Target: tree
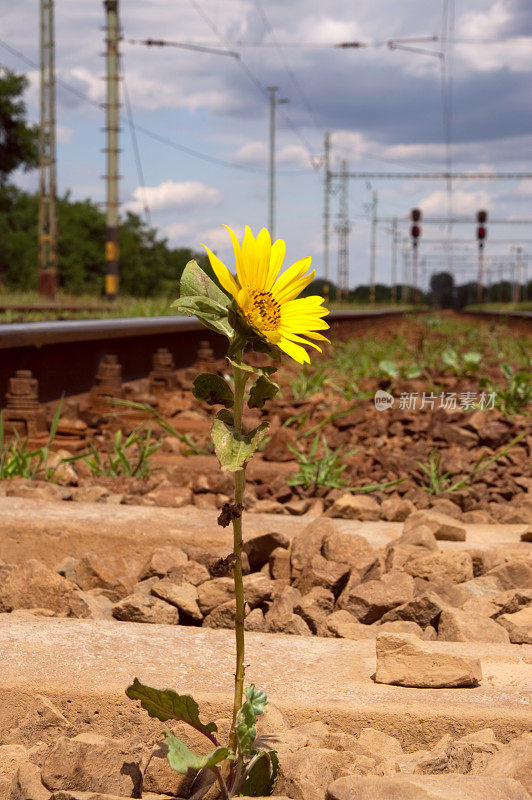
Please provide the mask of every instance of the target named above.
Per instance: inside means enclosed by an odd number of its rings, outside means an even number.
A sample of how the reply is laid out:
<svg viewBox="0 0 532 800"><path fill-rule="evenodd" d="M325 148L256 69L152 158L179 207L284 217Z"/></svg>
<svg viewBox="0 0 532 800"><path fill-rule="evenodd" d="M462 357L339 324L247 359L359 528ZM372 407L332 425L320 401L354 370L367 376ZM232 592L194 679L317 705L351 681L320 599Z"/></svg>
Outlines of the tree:
<svg viewBox="0 0 532 800"><path fill-rule="evenodd" d="M452 274L445 272L432 274L430 281L430 288L432 296L432 304L438 308L450 308L454 307L456 302L455 293L454 279Z"/></svg>
<svg viewBox="0 0 532 800"><path fill-rule="evenodd" d="M28 126L26 120L26 105L21 98L30 83L25 75L19 75L6 68L0 68L0 186L5 186L8 176L20 166L26 171L36 167L38 162L38 126Z"/></svg>

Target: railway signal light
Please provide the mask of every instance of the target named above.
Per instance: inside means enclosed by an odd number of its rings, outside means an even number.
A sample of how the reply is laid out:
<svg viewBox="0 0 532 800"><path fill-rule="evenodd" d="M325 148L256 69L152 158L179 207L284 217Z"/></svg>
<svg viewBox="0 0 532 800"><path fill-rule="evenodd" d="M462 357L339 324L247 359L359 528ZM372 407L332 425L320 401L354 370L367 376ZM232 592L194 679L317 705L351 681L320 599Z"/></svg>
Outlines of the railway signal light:
<svg viewBox="0 0 532 800"><path fill-rule="evenodd" d="M418 223L422 220L422 214L421 209L415 208L411 210L410 216L412 223L410 233L411 233L412 241L414 248L416 248L418 244L418 241L421 235L422 229Z"/></svg>
<svg viewBox="0 0 532 800"><path fill-rule="evenodd" d="M477 212L477 238L479 247L483 247L484 241L487 236L487 229L485 224L487 220L488 215L485 210L481 210Z"/></svg>

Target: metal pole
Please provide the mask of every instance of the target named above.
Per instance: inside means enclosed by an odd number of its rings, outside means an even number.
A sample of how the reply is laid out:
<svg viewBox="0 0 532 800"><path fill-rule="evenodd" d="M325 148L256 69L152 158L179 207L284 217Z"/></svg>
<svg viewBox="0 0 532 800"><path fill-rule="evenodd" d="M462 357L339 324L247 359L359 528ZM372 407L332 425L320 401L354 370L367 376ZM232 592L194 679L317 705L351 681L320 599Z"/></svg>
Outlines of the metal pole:
<svg viewBox="0 0 532 800"><path fill-rule="evenodd" d="M376 255L377 214L378 200L378 194L376 190L373 191L372 206L371 238L370 255L370 302L373 306L375 302L375 277Z"/></svg>
<svg viewBox="0 0 532 800"><path fill-rule="evenodd" d="M268 89L270 97L270 147L269 170L269 229L272 241L275 239L275 119L276 93L278 90L278 86L269 86Z"/></svg>
<svg viewBox="0 0 532 800"><path fill-rule="evenodd" d="M395 216L392 221L392 274L391 281L392 279L391 297L392 303L395 305L397 301L397 255L398 233L398 220Z"/></svg>
<svg viewBox="0 0 532 800"><path fill-rule="evenodd" d="M483 242L479 240L478 247L478 267L477 290L477 304L482 304L483 300L483 289L482 285L483 275Z"/></svg>
<svg viewBox="0 0 532 800"><path fill-rule="evenodd" d="M39 202L38 225L38 286L39 294L54 298L57 291L57 226L56 191L55 80L54 36L54 9L53 0L41 0L40 5L40 118L39 141Z"/></svg>
<svg viewBox="0 0 532 800"><path fill-rule="evenodd" d="M105 257L106 265L105 293L108 300L116 299L119 286L119 252L118 229L119 187L118 160L119 148L118 144L119 136L119 53L118 49L119 35L118 0L103 0L106 11L106 80L107 86L106 109L107 160L106 167L106 203L107 209L106 218L107 224Z"/></svg>
<svg viewBox="0 0 532 800"><path fill-rule="evenodd" d="M412 271L413 295L413 302L416 306L418 302L418 242L415 238L412 243L412 261L413 267Z"/></svg>
<svg viewBox="0 0 532 800"><path fill-rule="evenodd" d="M330 133L326 131L324 142L324 167L325 171L324 190L324 213L323 217L324 221L323 237L324 255L324 274L327 285L327 293L328 295L329 266L330 222L330 184L331 180L330 173Z"/></svg>

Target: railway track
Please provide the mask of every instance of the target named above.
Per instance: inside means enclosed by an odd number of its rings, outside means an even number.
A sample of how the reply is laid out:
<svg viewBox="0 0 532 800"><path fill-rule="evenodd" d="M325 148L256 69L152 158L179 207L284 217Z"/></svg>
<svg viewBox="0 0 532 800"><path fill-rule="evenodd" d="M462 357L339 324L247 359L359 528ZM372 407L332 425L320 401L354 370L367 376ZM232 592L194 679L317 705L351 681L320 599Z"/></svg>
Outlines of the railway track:
<svg viewBox="0 0 532 800"><path fill-rule="evenodd" d="M93 384L98 366L105 355L114 354L122 367L122 380L128 381L147 376L152 368L153 355L159 348L167 348L172 354L176 369L194 364L201 341L208 342L217 358L225 353L225 340L193 319L166 316L164 317L109 319L0 324L0 404L5 396L9 380L17 370L30 370L39 383L39 398L45 402L66 395L74 395L88 391ZM395 309L370 311L335 311L328 318L335 335L346 336L388 323L405 312Z"/></svg>

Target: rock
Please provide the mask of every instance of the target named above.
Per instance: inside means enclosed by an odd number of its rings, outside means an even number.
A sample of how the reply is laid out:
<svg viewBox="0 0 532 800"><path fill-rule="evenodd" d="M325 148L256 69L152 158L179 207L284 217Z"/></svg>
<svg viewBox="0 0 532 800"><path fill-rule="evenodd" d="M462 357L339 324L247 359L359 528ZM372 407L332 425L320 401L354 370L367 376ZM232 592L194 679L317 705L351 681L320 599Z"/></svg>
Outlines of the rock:
<svg viewBox="0 0 532 800"><path fill-rule="evenodd" d="M438 544L430 526L423 523L419 523L414 527L404 531L402 535L392 541L388 547L395 546L405 546L420 547L430 551L438 551Z"/></svg>
<svg viewBox="0 0 532 800"><path fill-rule="evenodd" d="M251 610L244 620L244 630L249 631L266 632L268 628L263 611L259 607Z"/></svg>
<svg viewBox="0 0 532 800"><path fill-rule="evenodd" d="M171 582L179 584L184 582L197 586L209 580L210 574L207 567L194 560L190 560L183 566L175 567L171 567L166 576Z"/></svg>
<svg viewBox="0 0 532 800"><path fill-rule="evenodd" d="M180 508L184 506L192 504L192 492L190 488L173 485L170 481L164 480L153 490L143 496L143 503L154 505L161 507L167 507Z"/></svg>
<svg viewBox="0 0 532 800"><path fill-rule="evenodd" d="M142 785L142 794L145 798L146 793L149 792L165 795L188 797L197 771L191 769L185 774L180 774L171 767L166 757L167 747L163 744L154 751L161 754L152 757L149 762L147 767L144 772L144 777Z"/></svg>
<svg viewBox="0 0 532 800"><path fill-rule="evenodd" d="M139 577L139 563L132 558L114 555L108 556L98 556L92 553L87 553L74 564L72 580L83 590L102 589L111 600L116 601L130 594Z"/></svg>
<svg viewBox="0 0 532 800"><path fill-rule="evenodd" d="M128 797L140 796L142 783L140 764L141 753L140 749L132 751L124 742L92 733L83 733L71 739L63 737L59 739L44 761L41 775L42 781L49 790L73 789L84 791L92 791Z"/></svg>
<svg viewBox="0 0 532 800"><path fill-rule="evenodd" d="M338 608L348 610L357 620L366 624L370 624L378 620L387 612L393 608L407 602L413 598L413 589L414 583L412 577L398 571L387 572L380 580L372 580L355 586L350 580L338 600Z"/></svg>
<svg viewBox="0 0 532 800"><path fill-rule="evenodd" d="M403 753L401 744L398 739L385 733L372 728L363 728L357 739L358 745L362 747L373 757L377 760L377 762L384 760L392 762L401 757Z"/></svg>
<svg viewBox="0 0 532 800"><path fill-rule="evenodd" d="M252 608L262 604L272 599L275 588L275 583L263 574L259 573L252 573L243 577L244 596L247 604Z"/></svg>
<svg viewBox="0 0 532 800"><path fill-rule="evenodd" d="M523 559L510 559L505 563L489 571L484 577L489 578L495 578L499 583L502 589L506 590L518 588L527 589L532 589L532 563Z"/></svg>
<svg viewBox="0 0 532 800"><path fill-rule="evenodd" d="M462 541L466 541L466 528L451 516L428 510L422 510L411 514L406 520L404 526L404 532L407 533L421 525L426 525L437 540Z"/></svg>
<svg viewBox="0 0 532 800"><path fill-rule="evenodd" d="M337 532L333 522L325 518L319 518L312 522L299 533L295 535L291 542L290 549L290 554L292 573L293 578L299 575L311 560L313 556L321 555L322 544L324 539L328 534Z"/></svg>
<svg viewBox="0 0 532 800"><path fill-rule="evenodd" d="M317 633L320 626L333 611L335 599L333 593L320 586L316 586L294 604L294 613L300 615L307 624L313 633Z"/></svg>
<svg viewBox="0 0 532 800"><path fill-rule="evenodd" d="M403 620L413 622L417 624L422 628L437 622L439 616L446 605L439 596L433 593L428 593L419 596L408 602L396 607L385 614L381 619L381 623L393 622L399 620Z"/></svg>
<svg viewBox="0 0 532 800"><path fill-rule="evenodd" d="M473 748L471 744L467 742L454 742L450 735L446 734L425 756L417 759L417 762L413 770L414 774L458 773L465 774L470 771L473 755Z"/></svg>
<svg viewBox="0 0 532 800"><path fill-rule="evenodd" d="M28 760L28 752L24 746L19 744L4 744L0 746L0 798L8 798L11 784L16 773L19 767Z"/></svg>
<svg viewBox="0 0 532 800"><path fill-rule="evenodd" d="M254 536L244 542L243 547L244 552L247 554L251 572L258 571L269 561L271 555L277 548L281 548L287 551L290 543L288 537L284 534L276 532L260 534Z"/></svg>
<svg viewBox="0 0 532 800"><path fill-rule="evenodd" d="M295 460L294 453L289 449L289 445L295 448L296 442L296 433L290 428L281 428L273 433L271 437L262 450L262 456L265 461L286 462Z"/></svg>
<svg viewBox="0 0 532 800"><path fill-rule="evenodd" d="M441 579L435 577L431 580L416 578L414 580L414 595L417 597L428 593L435 594L446 604L456 607L461 607L467 600L470 596L463 588L468 582L459 585L447 580Z"/></svg>
<svg viewBox="0 0 532 800"><path fill-rule="evenodd" d="M356 640L365 639L371 639L375 637L375 631L369 626L358 622L356 618L346 610L338 610L329 615L319 630L319 635Z"/></svg>
<svg viewBox="0 0 532 800"><path fill-rule="evenodd" d="M438 513L445 514L455 519L460 519L462 516L461 508L453 501L447 498L441 498L433 501L432 503L431 510Z"/></svg>
<svg viewBox="0 0 532 800"><path fill-rule="evenodd" d="M336 500L327 513L329 517L367 521L379 520L381 512L379 504L375 498L366 494L356 494L346 493Z"/></svg>
<svg viewBox="0 0 532 800"><path fill-rule="evenodd" d="M8 796L9 800L50 800L51 796L51 792L42 784L40 768L27 759L26 761L20 764L12 781Z"/></svg>
<svg viewBox="0 0 532 800"><path fill-rule="evenodd" d="M185 567L189 558L181 548L168 546L155 549L151 554L139 572L138 581L155 576L162 577L167 575L170 570L176 567Z"/></svg>
<svg viewBox="0 0 532 800"><path fill-rule="evenodd" d="M158 624L171 624L175 625L179 624L179 614L178 609L158 598L153 596L139 594L132 594L115 604L112 611L113 617L121 621Z"/></svg>
<svg viewBox="0 0 532 800"><path fill-rule="evenodd" d="M290 560L290 554L289 550L279 547L271 552L269 559L270 575L272 579L289 582L291 577Z"/></svg>
<svg viewBox="0 0 532 800"><path fill-rule="evenodd" d="M308 593L313 587L318 586L322 587L332 592L335 597L339 595L346 583L350 572L348 565L330 561L318 554L313 556L294 581L294 585L304 594Z"/></svg>
<svg viewBox="0 0 532 800"><path fill-rule="evenodd" d="M517 644L532 644L532 607L530 605L512 614L503 614L497 617L497 623L505 629L509 635L510 642Z"/></svg>
<svg viewBox="0 0 532 800"><path fill-rule="evenodd" d="M75 728L54 704L48 698L36 694L33 708L21 719L16 727L11 731L9 739L11 743L22 744L30 747L38 740L48 745L54 743L61 736L73 736L77 732Z"/></svg>
<svg viewBox="0 0 532 800"><path fill-rule="evenodd" d="M59 616L78 617L89 617L89 609L77 592L77 588L74 584L47 567L36 559L30 559L23 564L14 566L0 586L0 612L7 612L17 609L41 608L48 609Z"/></svg>
<svg viewBox="0 0 532 800"><path fill-rule="evenodd" d="M483 617L473 613L453 608L442 610L438 625L438 640L447 641L468 641L507 644L510 640L507 632L496 622L489 618Z"/></svg>
<svg viewBox="0 0 532 800"><path fill-rule="evenodd" d="M420 625L415 622L406 620L397 620L393 621L389 621L375 624L378 632L399 633L410 633L424 639L427 637Z"/></svg>
<svg viewBox="0 0 532 800"><path fill-rule="evenodd" d="M419 555L411 555L403 564L403 570L414 577L418 577L430 580L434 578L446 580L457 583L473 579L473 562L469 553L461 551L450 551L446 550Z"/></svg>
<svg viewBox="0 0 532 800"><path fill-rule="evenodd" d="M376 642L377 666L375 679L377 683L427 688L437 688L475 686L482 678L479 659L442 652L431 643L419 640L416 636L408 634L394 634L384 633L378 635Z"/></svg>
<svg viewBox="0 0 532 800"><path fill-rule="evenodd" d="M530 800L530 796L517 781L505 778L491 778L480 776L444 774L446 775L398 775L390 777L370 776L351 776L339 778L327 787L326 800L479 800Z"/></svg>
<svg viewBox="0 0 532 800"><path fill-rule="evenodd" d="M388 521L395 521L402 522L412 513L416 511L414 504L409 500L395 496L395 497L384 500L381 506L381 518L382 518Z"/></svg>
<svg viewBox="0 0 532 800"><path fill-rule="evenodd" d="M213 609L210 613L205 616L202 623L203 627L215 628L233 628L235 624L236 614L236 600L232 599Z"/></svg>
<svg viewBox="0 0 532 800"><path fill-rule="evenodd" d="M221 577L212 579L201 584L198 588L198 602L202 614L208 614L215 608L225 603L234 598L234 585L233 578L227 577Z"/></svg>
<svg viewBox="0 0 532 800"><path fill-rule="evenodd" d="M265 615L265 618L268 623L268 631L274 633L283 633L293 635L311 636L312 633L309 627L302 617L294 613L292 613L286 616L272 620L268 620L268 614Z"/></svg>
<svg viewBox="0 0 532 800"><path fill-rule="evenodd" d="M492 597L491 601L498 606L498 615L503 614L512 614L527 606L532 604L532 590L526 590L514 589L501 592Z"/></svg>
<svg viewBox="0 0 532 800"><path fill-rule="evenodd" d="M519 782L528 792L532 794L532 733L525 733L517 737L501 748L490 758L485 773L486 777L492 780L502 777L512 778Z"/></svg>
<svg viewBox="0 0 532 800"><path fill-rule="evenodd" d="M279 775L276 785L276 791L284 793L295 800L322 800L327 786L334 778L331 762L332 754L336 755L335 751L313 747L305 747L293 753L281 753L279 759Z"/></svg>
<svg viewBox="0 0 532 800"><path fill-rule="evenodd" d="M174 606L185 615L196 621L202 621L203 616L198 604L198 591L196 587L189 583L176 584L165 577L154 585L151 590L152 595Z"/></svg>
<svg viewBox="0 0 532 800"><path fill-rule="evenodd" d="M380 575L380 564L377 551L364 537L354 534L335 532L325 535L322 546L322 554L327 560L348 565L351 569L351 577L355 571L359 577L359 582L370 579L377 579Z"/></svg>
<svg viewBox="0 0 532 800"><path fill-rule="evenodd" d="M110 496L110 491L105 487L94 485L96 486L84 486L80 487L73 493L72 500L75 502L91 503L96 502L103 502Z"/></svg>

